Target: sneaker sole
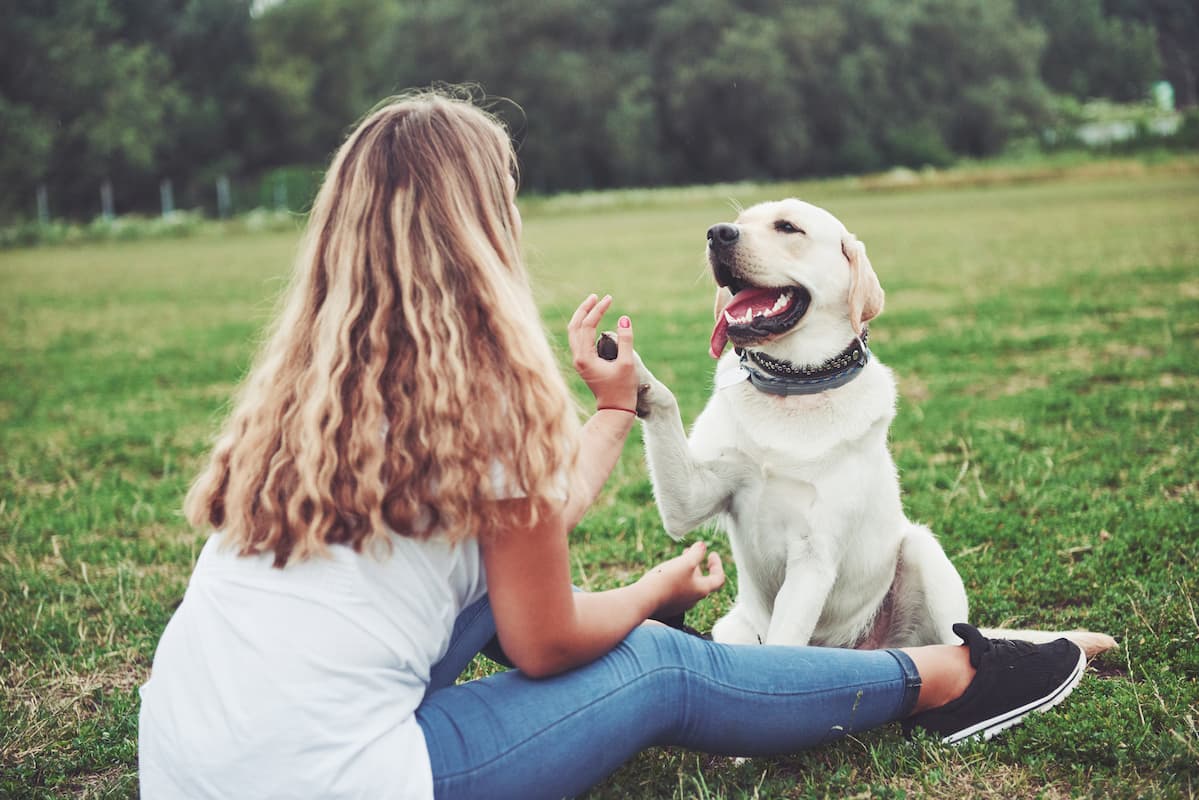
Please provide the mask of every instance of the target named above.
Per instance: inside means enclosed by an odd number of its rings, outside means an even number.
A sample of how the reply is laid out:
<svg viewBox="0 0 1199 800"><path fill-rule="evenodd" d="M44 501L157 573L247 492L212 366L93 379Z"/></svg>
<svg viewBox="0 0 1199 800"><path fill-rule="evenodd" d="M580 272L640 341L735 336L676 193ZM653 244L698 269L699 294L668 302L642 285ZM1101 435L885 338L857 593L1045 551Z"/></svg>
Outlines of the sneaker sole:
<svg viewBox="0 0 1199 800"><path fill-rule="evenodd" d="M1045 711L1059 704L1069 695L1082 679L1087 665L1086 652L1079 648L1079 659L1075 668L1065 681L1046 696L1031 702L1019 708L1008 711L1001 715L981 722L943 738L942 744L955 744L973 738L988 740L1003 731L1018 724L1031 713Z"/></svg>

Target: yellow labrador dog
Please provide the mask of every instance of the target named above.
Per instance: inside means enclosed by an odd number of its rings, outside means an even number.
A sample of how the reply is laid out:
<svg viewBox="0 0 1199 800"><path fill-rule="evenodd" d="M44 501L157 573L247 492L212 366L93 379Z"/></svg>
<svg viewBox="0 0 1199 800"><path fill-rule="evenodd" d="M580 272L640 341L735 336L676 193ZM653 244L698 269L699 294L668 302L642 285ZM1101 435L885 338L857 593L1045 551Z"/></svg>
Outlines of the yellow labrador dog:
<svg viewBox="0 0 1199 800"><path fill-rule="evenodd" d="M710 354L719 359L714 392L687 438L674 395L637 359L641 385L638 404L654 492L666 531L677 540L713 517L728 534L738 573L738 594L733 609L716 623L711 635L719 642L878 648L959 642L950 627L968 619L967 596L961 579L930 529L907 520L902 509L897 471L887 447L888 429L897 408L893 374L868 349L867 323L883 311L884 293L862 245L831 213L810 204L790 199L749 207L732 223L709 228L707 254L718 288ZM1116 644L1104 634L1071 631L1068 635L1092 655ZM1032 631L990 631L987 635L1048 641L1062 634Z"/></svg>

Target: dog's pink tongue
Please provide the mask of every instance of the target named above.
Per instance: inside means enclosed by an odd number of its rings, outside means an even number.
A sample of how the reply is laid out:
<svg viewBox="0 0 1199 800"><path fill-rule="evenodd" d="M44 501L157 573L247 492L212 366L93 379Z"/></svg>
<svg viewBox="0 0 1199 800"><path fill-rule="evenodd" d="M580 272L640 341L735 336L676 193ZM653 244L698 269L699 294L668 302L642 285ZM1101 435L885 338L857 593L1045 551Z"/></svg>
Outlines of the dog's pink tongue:
<svg viewBox="0 0 1199 800"><path fill-rule="evenodd" d="M728 324L722 312L717 318L710 342L710 355L714 358L719 360L728 341L728 336L727 332Z"/></svg>
<svg viewBox="0 0 1199 800"><path fill-rule="evenodd" d="M751 320L754 309L763 314L769 313L780 294L780 290L776 288L757 288L742 290L736 294L724 308L717 311L715 324L710 342L710 356L719 359L729 340L728 331L729 324L725 313L737 319L744 317L747 310L751 310Z"/></svg>

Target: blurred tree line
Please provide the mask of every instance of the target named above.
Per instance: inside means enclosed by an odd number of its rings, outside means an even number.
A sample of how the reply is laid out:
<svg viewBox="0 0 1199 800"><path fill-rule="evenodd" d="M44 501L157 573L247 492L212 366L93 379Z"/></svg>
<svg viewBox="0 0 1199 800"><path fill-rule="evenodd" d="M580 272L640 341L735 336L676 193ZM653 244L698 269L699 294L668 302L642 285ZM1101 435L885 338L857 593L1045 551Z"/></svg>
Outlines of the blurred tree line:
<svg viewBox="0 0 1199 800"><path fill-rule="evenodd" d="M179 207L209 206L217 176L286 178L295 164L310 181L352 123L383 96L433 82L474 82L509 101L495 105L518 139L525 186L541 191L860 172L898 165L946 164L957 156L993 155L1011 139L1047 124L1055 95L1142 100L1152 82L1164 77L1172 83L1180 106L1195 105L1199 70L1199 10L1191 0L432 0L0 0L0 215L30 216L36 187L47 186L55 216L92 216L98 210L98 186L107 178L116 186L118 211L157 210L161 179L170 177Z"/></svg>

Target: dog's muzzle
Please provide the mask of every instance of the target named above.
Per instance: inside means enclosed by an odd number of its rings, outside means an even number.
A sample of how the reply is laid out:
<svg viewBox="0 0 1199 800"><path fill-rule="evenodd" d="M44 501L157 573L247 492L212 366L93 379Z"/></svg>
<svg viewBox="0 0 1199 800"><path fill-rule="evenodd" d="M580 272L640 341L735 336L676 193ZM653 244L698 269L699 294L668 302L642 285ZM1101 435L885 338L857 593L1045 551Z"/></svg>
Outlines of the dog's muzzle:
<svg viewBox="0 0 1199 800"><path fill-rule="evenodd" d="M718 315L710 343L710 354L717 359L730 340L741 347L754 345L787 332L796 325L806 312L811 301L811 295L805 287L797 285L780 287L757 286L746 281L736 273L733 254L740 239L740 229L736 224L723 223L711 226L707 232L709 259L715 279L720 286L728 288L733 298Z"/></svg>
<svg viewBox="0 0 1199 800"><path fill-rule="evenodd" d="M726 223L720 223L709 228L707 232L709 259L716 282L721 286L728 287L735 294L744 284L734 275L728 254L740 238L740 230L737 225Z"/></svg>

